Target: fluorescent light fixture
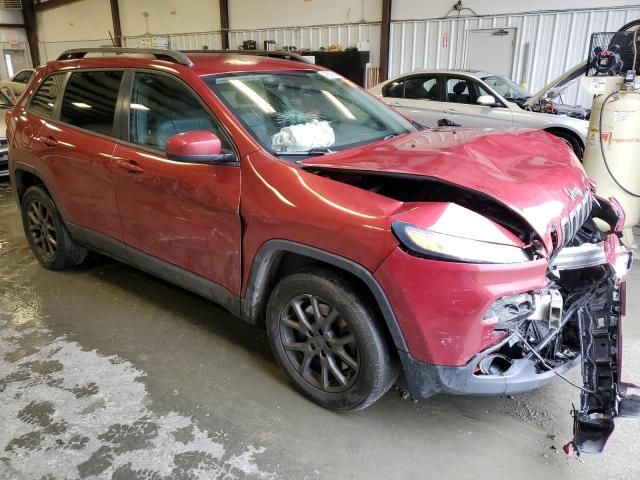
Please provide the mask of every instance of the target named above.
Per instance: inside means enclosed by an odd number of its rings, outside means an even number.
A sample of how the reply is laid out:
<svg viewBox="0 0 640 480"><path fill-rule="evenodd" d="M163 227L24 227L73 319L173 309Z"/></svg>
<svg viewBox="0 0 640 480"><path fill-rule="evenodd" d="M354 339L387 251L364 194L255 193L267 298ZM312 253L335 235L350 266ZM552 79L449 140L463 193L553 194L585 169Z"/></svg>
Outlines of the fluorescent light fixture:
<svg viewBox="0 0 640 480"><path fill-rule="evenodd" d="M241 81L236 79L228 80L234 87L240 91L245 95L257 106L261 109L264 113L271 114L275 113L275 109L265 100L252 89Z"/></svg>
<svg viewBox="0 0 640 480"><path fill-rule="evenodd" d="M149 111L150 109L144 105L136 103L131 103L130 106L131 109L145 111Z"/></svg>
<svg viewBox="0 0 640 480"><path fill-rule="evenodd" d="M86 103L82 102L72 102L72 105L78 108L87 109L91 109L92 107L92 106Z"/></svg>
<svg viewBox="0 0 640 480"><path fill-rule="evenodd" d="M331 93L325 90L321 90L322 94L326 96L331 103L341 112L344 117L350 120L355 120L356 118L342 102Z"/></svg>

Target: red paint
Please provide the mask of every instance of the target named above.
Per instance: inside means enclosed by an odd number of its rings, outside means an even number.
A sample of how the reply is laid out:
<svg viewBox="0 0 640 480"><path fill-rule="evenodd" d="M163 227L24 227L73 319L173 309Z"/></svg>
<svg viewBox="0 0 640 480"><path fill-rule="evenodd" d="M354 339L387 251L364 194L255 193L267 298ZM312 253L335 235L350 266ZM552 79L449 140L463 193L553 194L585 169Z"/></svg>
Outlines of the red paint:
<svg viewBox="0 0 640 480"><path fill-rule="evenodd" d="M216 135L208 131L192 131L178 134L169 138L165 147L165 153L168 158L199 157L215 155L219 155L221 151L221 141Z"/></svg>
<svg viewBox="0 0 640 480"><path fill-rule="evenodd" d="M165 61L121 56L53 62L40 68L9 118L10 163L26 165L36 170L49 187L66 221L83 225L217 283L239 296L244 296L256 252L270 239L285 239L314 247L359 263L373 273L388 297L413 356L426 362L447 365L462 365L476 353L499 340L491 322L482 322L484 311L498 297L544 287L547 264L545 259L517 265L478 265L431 261L414 257L402 251L390 228L396 218L427 228L442 222L451 203L404 203L305 171L293 162L274 158L255 142L199 77L223 72L317 69L321 67L275 59L234 55L190 54L195 66L189 67ZM543 132L521 131L493 133L462 129L455 131L424 131L305 161L303 165L433 177L488 194L520 214L541 235L549 251L551 230L577 204L567 196L565 188L584 188L588 180L575 158L561 141ZM27 110L24 106L44 77L54 70L85 68L142 68L176 75L190 86L224 126L239 152L240 165L209 165L170 161L164 153L142 149L134 145L81 131L56 121L45 120ZM199 131L172 138L168 148L170 154L207 154L219 147ZM523 243L508 231L481 216L478 234L516 245ZM613 234L607 238L607 254L622 276L623 253ZM50 147L40 140L51 137L58 145Z"/></svg>

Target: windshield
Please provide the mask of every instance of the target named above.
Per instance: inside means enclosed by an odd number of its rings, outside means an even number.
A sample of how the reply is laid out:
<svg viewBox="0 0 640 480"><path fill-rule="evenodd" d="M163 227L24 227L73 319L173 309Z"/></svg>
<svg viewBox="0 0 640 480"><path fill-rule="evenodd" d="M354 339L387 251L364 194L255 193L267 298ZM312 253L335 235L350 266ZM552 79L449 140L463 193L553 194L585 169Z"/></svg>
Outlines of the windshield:
<svg viewBox="0 0 640 480"><path fill-rule="evenodd" d="M482 80L504 98L509 101L516 102L521 102L526 100L531 97L531 93L524 89L508 78L500 76L489 76L481 78Z"/></svg>
<svg viewBox="0 0 640 480"><path fill-rule="evenodd" d="M278 154L298 152L318 152L327 153L373 142L393 136L417 131L411 122L376 100L332 71L283 71L264 73L249 73L207 76L204 80L260 144L269 151Z"/></svg>

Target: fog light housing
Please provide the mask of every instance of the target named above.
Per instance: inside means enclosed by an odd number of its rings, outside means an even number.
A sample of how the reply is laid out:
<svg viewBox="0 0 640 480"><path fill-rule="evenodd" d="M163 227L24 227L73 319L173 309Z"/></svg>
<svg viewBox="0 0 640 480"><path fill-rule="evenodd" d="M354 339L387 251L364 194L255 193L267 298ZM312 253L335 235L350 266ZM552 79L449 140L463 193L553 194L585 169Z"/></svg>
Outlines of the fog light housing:
<svg viewBox="0 0 640 480"><path fill-rule="evenodd" d="M534 296L528 292L514 295L503 297L493 303L484 314L483 321L488 322L492 320L496 321L495 330L502 331L512 330L520 321L528 318L535 309L535 305Z"/></svg>

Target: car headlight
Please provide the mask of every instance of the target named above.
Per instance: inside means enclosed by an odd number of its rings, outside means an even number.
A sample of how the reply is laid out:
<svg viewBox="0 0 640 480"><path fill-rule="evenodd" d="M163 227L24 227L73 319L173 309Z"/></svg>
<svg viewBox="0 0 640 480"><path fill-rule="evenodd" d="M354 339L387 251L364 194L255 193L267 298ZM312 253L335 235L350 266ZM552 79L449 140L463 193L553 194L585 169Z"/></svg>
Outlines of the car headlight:
<svg viewBox="0 0 640 480"><path fill-rule="evenodd" d="M481 263L502 264L523 263L531 260L530 256L520 248L515 246L470 239L441 233L419 228L414 225L398 221L392 223L392 230L402 244L413 253L430 258L442 260L470 263Z"/></svg>

